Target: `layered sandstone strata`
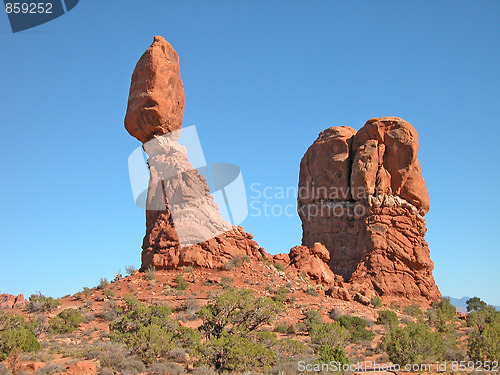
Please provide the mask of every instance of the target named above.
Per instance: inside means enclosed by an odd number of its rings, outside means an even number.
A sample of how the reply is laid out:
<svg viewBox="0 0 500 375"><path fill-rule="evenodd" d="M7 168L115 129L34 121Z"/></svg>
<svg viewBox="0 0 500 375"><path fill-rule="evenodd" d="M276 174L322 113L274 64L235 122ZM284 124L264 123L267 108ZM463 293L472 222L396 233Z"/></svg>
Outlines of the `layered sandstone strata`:
<svg viewBox="0 0 500 375"><path fill-rule="evenodd" d="M317 242L324 244L330 252L329 264L334 273L348 281L352 292L371 295L375 293L386 298L396 298L433 300L441 296L432 276L433 265L425 239L426 227L424 216L430 208L429 199L418 159L418 134L411 124L396 117L384 117L369 120L358 132L347 126L329 128L322 132L306 152L300 164L298 210L302 221L304 246L311 247Z"/></svg>

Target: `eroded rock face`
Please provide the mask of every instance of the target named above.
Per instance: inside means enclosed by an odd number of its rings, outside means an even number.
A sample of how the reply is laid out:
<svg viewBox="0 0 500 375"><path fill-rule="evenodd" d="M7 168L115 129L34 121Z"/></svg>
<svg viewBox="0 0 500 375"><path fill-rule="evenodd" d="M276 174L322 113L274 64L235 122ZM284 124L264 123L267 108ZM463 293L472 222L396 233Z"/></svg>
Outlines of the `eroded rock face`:
<svg viewBox="0 0 500 375"><path fill-rule="evenodd" d="M306 246L295 246L290 250L289 257L290 266L294 267L301 271L306 273L310 278L327 284L331 284L335 282L335 275L327 264L330 259L330 254L326 247L317 241L310 249Z"/></svg>
<svg viewBox="0 0 500 375"><path fill-rule="evenodd" d="M424 237L426 230L425 215L430 207L428 194L418 159L418 134L411 124L396 117L384 117L369 120L358 132L349 127L333 127L322 132L303 157L300 170L298 207L303 229L303 246L310 247L316 242L321 242L328 248L330 255L329 265L336 275L340 275L349 283L348 288L353 295L359 292L364 296L373 292L387 299L398 298L432 300L438 298L440 294L432 275L433 266Z"/></svg>
<svg viewBox="0 0 500 375"><path fill-rule="evenodd" d="M0 308L17 308L21 306L27 302L23 294L20 294L16 296L9 294L0 294Z"/></svg>
<svg viewBox="0 0 500 375"><path fill-rule="evenodd" d="M143 149L148 155L150 178L146 204L146 234L143 241L142 270L152 267L163 269L185 266L199 266L211 268L221 267L234 256L247 255L259 260L265 253L241 227L234 227L220 216L218 208L211 195L205 178L192 166L187 157L187 150L177 142L181 132L184 103L184 93L180 73L178 56L170 44L157 35L153 42L140 59L133 72L125 121L127 131L143 143Z"/></svg>

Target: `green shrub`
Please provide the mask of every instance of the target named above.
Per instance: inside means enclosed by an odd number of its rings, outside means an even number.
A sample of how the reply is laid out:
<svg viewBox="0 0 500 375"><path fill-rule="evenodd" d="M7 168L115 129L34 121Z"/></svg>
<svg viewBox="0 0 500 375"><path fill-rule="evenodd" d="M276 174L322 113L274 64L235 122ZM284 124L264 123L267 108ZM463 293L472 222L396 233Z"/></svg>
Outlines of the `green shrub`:
<svg viewBox="0 0 500 375"><path fill-rule="evenodd" d="M255 298L252 292L246 289L237 289L233 288L216 298L215 303L210 303L202 307L198 313L203 322L199 329L205 334L207 338L216 337L220 337L226 330L231 333L238 333L243 335L256 329L264 324L268 324L273 321L277 313L283 311L283 305L269 298Z"/></svg>
<svg viewBox="0 0 500 375"><path fill-rule="evenodd" d="M189 360L189 355L190 349L180 348L174 348L167 353L166 358L173 361L177 363L187 363Z"/></svg>
<svg viewBox="0 0 500 375"><path fill-rule="evenodd" d="M25 352L37 351L41 348L32 329L34 325L30 322L27 322L23 317L5 313L0 311L0 362L6 359L9 354L13 351L19 349Z"/></svg>
<svg viewBox="0 0 500 375"><path fill-rule="evenodd" d="M389 309L393 310L398 311L400 307L396 304L393 302L391 302L389 306L388 305Z"/></svg>
<svg viewBox="0 0 500 375"><path fill-rule="evenodd" d="M468 315L467 324L474 329L471 332L468 337L468 354L471 359L475 361L482 361L487 360L500 362L500 312L496 310L493 306L484 306L480 305L479 307L474 307Z"/></svg>
<svg viewBox="0 0 500 375"><path fill-rule="evenodd" d="M185 369L181 366L175 363L171 362L154 362L148 369L148 374L157 375L165 375L163 374L176 375L184 374L186 373Z"/></svg>
<svg viewBox="0 0 500 375"><path fill-rule="evenodd" d="M209 367L203 366L201 366L196 368L189 374L194 375L218 375L218 373Z"/></svg>
<svg viewBox="0 0 500 375"><path fill-rule="evenodd" d="M450 324L455 320L456 308L451 304L449 298L443 298L439 301L433 301L431 304L431 309L427 310L428 323L432 326L436 328L441 332L448 332L454 327Z"/></svg>
<svg viewBox="0 0 500 375"><path fill-rule="evenodd" d="M101 368L110 369L112 374L115 371L124 374L130 374L128 375L143 373L147 371L142 361L135 355L129 355L129 351L125 345L120 343L114 343L109 341L107 342L102 342L96 343L93 347L89 349L86 355L90 360L94 359L99 361Z"/></svg>
<svg viewBox="0 0 500 375"><path fill-rule="evenodd" d="M313 344L317 345L317 352L320 347L327 345L332 348L343 347L346 343L350 335L348 330L343 327L337 322L333 323L328 323L316 324L312 325L309 331L309 335Z"/></svg>
<svg viewBox="0 0 500 375"><path fill-rule="evenodd" d="M97 316L104 320L109 321L114 321L118 316L118 312L119 310L115 301L113 299L112 301L108 301L105 303L101 312L96 314L96 316Z"/></svg>
<svg viewBox="0 0 500 375"><path fill-rule="evenodd" d="M114 297L115 295L115 291L111 289L107 288L104 288L103 291L103 295L108 299L110 299Z"/></svg>
<svg viewBox="0 0 500 375"><path fill-rule="evenodd" d="M414 317L417 317L423 314L418 305L413 304L411 305L405 306L403 309L403 313L406 315Z"/></svg>
<svg viewBox="0 0 500 375"><path fill-rule="evenodd" d="M288 295L290 292L290 290L288 288L284 287L279 287L274 294L273 299L274 300L281 303L284 303L288 301Z"/></svg>
<svg viewBox="0 0 500 375"><path fill-rule="evenodd" d="M205 342L199 349L200 357L200 364L205 365L214 365L216 370L221 371L239 371L237 372L250 371L259 368L265 369L270 367L275 361L275 356L273 351L262 344L239 334L231 334L227 332L223 332L219 337L214 336Z"/></svg>
<svg viewBox="0 0 500 375"><path fill-rule="evenodd" d="M486 303L479 298L477 297L472 297L466 301L467 308L467 312L480 311L485 309L487 305Z"/></svg>
<svg viewBox="0 0 500 375"><path fill-rule="evenodd" d="M305 318L303 322L305 326L308 331L314 326L323 324L323 320L321 315L319 311L315 310L309 310L304 313Z"/></svg>
<svg viewBox="0 0 500 375"><path fill-rule="evenodd" d="M382 301L379 296L373 296L370 301L370 302L373 307L378 308L382 307Z"/></svg>
<svg viewBox="0 0 500 375"><path fill-rule="evenodd" d="M44 366L37 370L37 375L52 375L63 372L64 368L58 364L54 363L52 363Z"/></svg>
<svg viewBox="0 0 500 375"><path fill-rule="evenodd" d="M156 276L156 270L154 266L151 266L145 271L144 275L145 279L151 281L155 280Z"/></svg>
<svg viewBox="0 0 500 375"><path fill-rule="evenodd" d="M369 341L373 339L374 335L372 331L366 329L366 321L360 317L343 315L338 320L339 324L348 330L350 334L349 341L355 343L362 341Z"/></svg>
<svg viewBox="0 0 500 375"><path fill-rule="evenodd" d="M55 309L60 306L59 300L51 297L46 297L39 292L30 296L27 305L27 309L29 313L46 312L51 311Z"/></svg>
<svg viewBox="0 0 500 375"><path fill-rule="evenodd" d="M383 340L383 345L391 361L401 365L427 362L433 360L442 360L445 350L444 344L438 332L434 332L423 323L409 323L405 328L395 327L389 331Z"/></svg>
<svg viewBox="0 0 500 375"><path fill-rule="evenodd" d="M328 363L332 362L339 363L342 365L350 363L344 349L340 346L334 347L328 344L323 344L319 349L319 355L321 362Z"/></svg>
<svg viewBox="0 0 500 375"><path fill-rule="evenodd" d="M238 256L234 256L225 264L224 265L224 269L228 271L230 271L237 267L241 266L242 262L242 258Z"/></svg>
<svg viewBox="0 0 500 375"><path fill-rule="evenodd" d="M123 278L123 274L122 276L120 269L115 276L113 280L113 282L119 281L119 280Z"/></svg>
<svg viewBox="0 0 500 375"><path fill-rule="evenodd" d="M7 366L2 363L0 363L0 375L12 375L12 374L8 368L7 367Z"/></svg>
<svg viewBox="0 0 500 375"><path fill-rule="evenodd" d="M49 320L49 331L54 334L60 334L72 332L76 330L80 324L84 322L84 318L82 314L78 311L74 309L66 309L61 312L55 317Z"/></svg>
<svg viewBox="0 0 500 375"><path fill-rule="evenodd" d="M223 276L221 279L220 285L225 288L229 288L234 281L234 279L230 277L226 276Z"/></svg>
<svg viewBox="0 0 500 375"><path fill-rule="evenodd" d="M272 265L279 271L284 272L285 270L285 266L283 264L279 263L277 263L277 262Z"/></svg>
<svg viewBox="0 0 500 375"><path fill-rule="evenodd" d="M397 315L394 311L388 310L381 310L380 312L379 310L379 315L376 322L378 324L383 325L389 328L397 327L399 323L399 321Z"/></svg>
<svg viewBox="0 0 500 375"><path fill-rule="evenodd" d="M101 278L97 287L99 289L105 289L109 284L109 280L108 282L107 278L103 277L104 278Z"/></svg>
<svg viewBox="0 0 500 375"><path fill-rule="evenodd" d="M276 355L280 357L287 357L300 355L308 353L310 349L303 343L299 341L287 338L278 340L273 344L272 348Z"/></svg>
<svg viewBox="0 0 500 375"><path fill-rule="evenodd" d="M170 317L173 310L166 306L156 305L147 306L130 298L128 298L129 303L128 312L120 319L114 322L110 326L110 337L113 342L119 342L123 343L146 364L150 364L156 361L158 358L163 357L171 350L176 347L191 347L199 344L199 336L193 329L186 327L181 327L178 323Z"/></svg>
<svg viewBox="0 0 500 375"><path fill-rule="evenodd" d="M189 284L188 283L185 279L181 273L180 273L176 275L175 282L176 282L175 289L180 290L182 291L187 289Z"/></svg>

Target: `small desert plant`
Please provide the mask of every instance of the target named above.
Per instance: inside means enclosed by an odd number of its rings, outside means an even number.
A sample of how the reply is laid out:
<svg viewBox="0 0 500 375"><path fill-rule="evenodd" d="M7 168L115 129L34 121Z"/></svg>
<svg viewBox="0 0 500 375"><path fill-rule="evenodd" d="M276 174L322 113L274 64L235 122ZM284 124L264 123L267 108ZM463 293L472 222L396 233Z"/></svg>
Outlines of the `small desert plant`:
<svg viewBox="0 0 500 375"><path fill-rule="evenodd" d="M53 363L52 364L48 364L40 368L36 373L40 375L51 375L63 372L64 368L59 365L60 364Z"/></svg>
<svg viewBox="0 0 500 375"><path fill-rule="evenodd" d="M305 344L300 341L295 340L286 338L284 339L278 340L271 346L274 352L281 357L287 357L300 355L308 353L310 350Z"/></svg>
<svg viewBox="0 0 500 375"><path fill-rule="evenodd" d="M280 288L274 293L273 300L284 303L288 301L288 293L290 293L290 290L287 288L283 286Z"/></svg>
<svg viewBox="0 0 500 375"><path fill-rule="evenodd" d="M190 374L193 375L218 375L218 373L209 367L202 366L194 369Z"/></svg>
<svg viewBox="0 0 500 375"><path fill-rule="evenodd" d="M135 355L129 355L129 351L125 345L111 342L102 342L97 344L92 348L89 349L86 355L89 359L94 359L99 361L101 368L119 372L123 374L129 374L129 375L147 372L144 365Z"/></svg>
<svg viewBox="0 0 500 375"><path fill-rule="evenodd" d="M275 268L279 271L280 271L284 272L285 270L285 268L283 264L275 262L274 264L273 264Z"/></svg>
<svg viewBox="0 0 500 375"><path fill-rule="evenodd" d="M172 362L154 362L148 369L148 374L159 375L169 374L170 375L176 375L185 374L186 372L184 368L177 364Z"/></svg>
<svg viewBox="0 0 500 375"><path fill-rule="evenodd" d="M166 354L166 358L175 362L180 363L187 363L189 358L189 350L184 348L175 348L171 350Z"/></svg>
<svg viewBox="0 0 500 375"><path fill-rule="evenodd" d="M379 296L373 296L370 301L370 303L373 307L378 308L382 307L382 302Z"/></svg>
<svg viewBox="0 0 500 375"><path fill-rule="evenodd" d="M51 297L47 297L39 292L30 296L26 307L27 307L28 312L32 313L41 312L47 312L55 309L60 306L59 300Z"/></svg>
<svg viewBox="0 0 500 375"><path fill-rule="evenodd" d="M336 362L339 365L349 364L348 358L343 348L339 346L333 347L329 344L325 344L320 347L318 351L321 362L326 363Z"/></svg>
<svg viewBox="0 0 500 375"><path fill-rule="evenodd" d="M12 375L11 371L2 363L0 363L0 375Z"/></svg>
<svg viewBox="0 0 500 375"><path fill-rule="evenodd" d="M102 310L101 312L97 314L97 316L104 320L109 321L115 321L118 316L118 309L117 305L115 301L107 301L104 305Z"/></svg>
<svg viewBox="0 0 500 375"><path fill-rule="evenodd" d="M295 325L291 324L279 324L275 326L273 330L274 332L290 334L295 334L297 331L297 329Z"/></svg>
<svg viewBox="0 0 500 375"><path fill-rule="evenodd" d="M250 290L232 288L216 298L214 302L203 306L197 315L204 321L199 329L205 334L207 338L215 337L219 337L226 331L232 334L251 332L263 325L271 323L279 312L283 311L283 305L268 298L261 297L256 298Z"/></svg>
<svg viewBox="0 0 500 375"><path fill-rule="evenodd" d="M339 318L338 321L342 327L346 328L350 334L349 341L352 343L356 343L362 341L369 341L373 339L374 335L372 331L366 329L366 321L360 317L344 315Z"/></svg>
<svg viewBox="0 0 500 375"><path fill-rule="evenodd" d="M185 272L190 274L192 278L192 282L195 283L197 282L195 270L193 266L185 266L187 267L183 267L184 272Z"/></svg>
<svg viewBox="0 0 500 375"><path fill-rule="evenodd" d="M306 293L309 294L313 296L318 296L318 295L317 291L315 287L311 285L308 285L307 290L306 288Z"/></svg>
<svg viewBox="0 0 500 375"><path fill-rule="evenodd" d="M230 277L224 276L221 278L221 282L220 284L222 287L227 288L231 286L234 281L234 279Z"/></svg>
<svg viewBox="0 0 500 375"><path fill-rule="evenodd" d="M315 310L309 310L304 313L305 318L303 322L305 325L306 330L308 330L308 331L314 326L323 324L323 320L319 311Z"/></svg>
<svg viewBox="0 0 500 375"><path fill-rule="evenodd" d="M150 266L145 272L144 275L145 279L150 281L154 281L156 277L156 270L154 266Z"/></svg>
<svg viewBox="0 0 500 375"><path fill-rule="evenodd" d="M188 283L185 279L183 275L180 273L176 275L175 282L176 282L175 289L180 290L186 290L188 287Z"/></svg>
<svg viewBox="0 0 500 375"><path fill-rule="evenodd" d="M109 280L108 282L107 278L103 277L104 278L101 278L97 287L99 289L105 289L109 284Z"/></svg>
<svg viewBox="0 0 500 375"><path fill-rule="evenodd" d="M82 314L78 311L74 309L65 309L55 317L49 320L49 332L56 334L60 334L72 332L76 330L80 324L84 322L84 318Z"/></svg>
<svg viewBox="0 0 500 375"><path fill-rule="evenodd" d="M131 265L130 265L125 267L125 271L127 275L131 275L138 270L137 269L135 266Z"/></svg>
<svg viewBox="0 0 500 375"><path fill-rule="evenodd" d="M403 309L403 313L406 315L413 317L417 317L421 315L422 315L422 311L420 309L418 305L413 304L411 305L405 306Z"/></svg>
<svg viewBox="0 0 500 375"><path fill-rule="evenodd" d="M238 256L234 256L224 265L224 269L228 271L230 271L238 267L242 264L242 258Z"/></svg>
<svg viewBox="0 0 500 375"><path fill-rule="evenodd" d="M393 302L392 301L388 307L390 309L396 311L398 311L400 307L396 304Z"/></svg>
<svg viewBox="0 0 500 375"><path fill-rule="evenodd" d="M316 324L311 327L309 331L309 335L311 339L311 342L317 346L316 352L318 352L322 346L328 345L331 348L344 347L350 335L348 330L344 328L338 323L330 323Z"/></svg>
<svg viewBox="0 0 500 375"><path fill-rule="evenodd" d="M337 320L343 315L343 311L339 309L332 308L328 313L328 314L331 319L336 321Z"/></svg>
<svg viewBox="0 0 500 375"><path fill-rule="evenodd" d="M255 341L248 337L238 334L231 334L224 332L218 337L213 337L208 340L199 348L200 358L200 364L205 365L214 365L216 370L223 372L228 371L242 372L255 370L257 368L268 368L275 362L275 355L273 351L260 342Z"/></svg>
<svg viewBox="0 0 500 375"><path fill-rule="evenodd" d="M115 291L106 287L106 288L103 289L103 294L105 298L110 299L114 297L115 295Z"/></svg>
<svg viewBox="0 0 500 375"><path fill-rule="evenodd" d="M376 323L387 327L390 328L396 327L399 323L399 321L397 315L394 311L388 310L381 310L377 319Z"/></svg>

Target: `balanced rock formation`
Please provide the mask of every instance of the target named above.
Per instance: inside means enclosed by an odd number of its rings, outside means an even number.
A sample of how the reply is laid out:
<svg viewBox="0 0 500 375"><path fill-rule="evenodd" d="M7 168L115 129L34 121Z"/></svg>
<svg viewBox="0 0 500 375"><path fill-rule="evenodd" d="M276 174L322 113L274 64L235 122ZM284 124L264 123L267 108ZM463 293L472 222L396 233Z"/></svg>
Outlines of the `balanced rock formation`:
<svg viewBox="0 0 500 375"><path fill-rule="evenodd" d="M329 265L335 274L342 276L355 297L359 292L362 296L378 294L388 300L400 298L425 301L437 299L440 295L432 275L433 265L425 239L426 227L424 216L430 208L429 199L418 159L418 134L411 124L396 117L384 117L369 120L358 132L348 126L334 127L324 130L306 152L300 164L298 211L302 221L303 235L302 244L310 248L317 242L324 244L330 253Z"/></svg>
<svg viewBox="0 0 500 375"><path fill-rule="evenodd" d="M156 35L152 44L141 57L133 72L125 121L125 127L129 133L143 143L143 149L147 153L150 176L146 205L146 234L143 241L142 270L150 268L163 269L192 265L213 268L221 267L234 256L246 255L258 259L267 256L263 250L241 227L232 226L219 215L218 208L211 195L205 178L192 166L187 157L187 150L177 142L181 132L184 106L184 91L180 75L179 58L172 46L161 37Z"/></svg>

